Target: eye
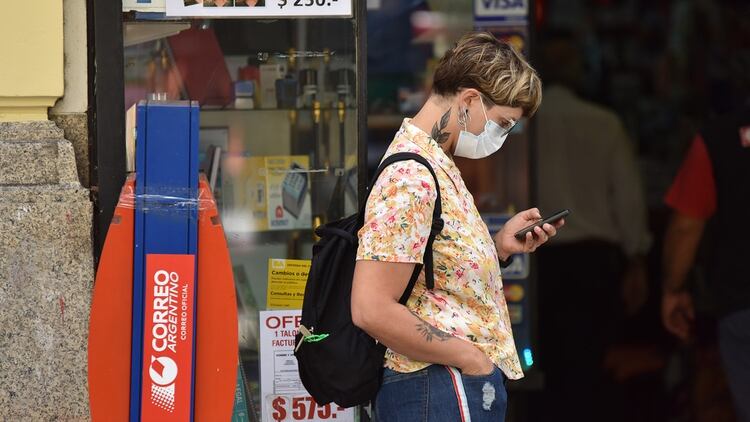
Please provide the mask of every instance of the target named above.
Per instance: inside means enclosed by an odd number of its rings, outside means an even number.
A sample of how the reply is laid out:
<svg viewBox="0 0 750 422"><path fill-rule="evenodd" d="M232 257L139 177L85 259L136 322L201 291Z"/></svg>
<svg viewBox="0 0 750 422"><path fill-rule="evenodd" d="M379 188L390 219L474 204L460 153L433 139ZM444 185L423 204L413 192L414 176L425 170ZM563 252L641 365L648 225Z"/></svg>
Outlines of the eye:
<svg viewBox="0 0 750 422"><path fill-rule="evenodd" d="M505 133L509 133L514 128L517 123L517 121L510 119L503 118L501 126L505 132Z"/></svg>

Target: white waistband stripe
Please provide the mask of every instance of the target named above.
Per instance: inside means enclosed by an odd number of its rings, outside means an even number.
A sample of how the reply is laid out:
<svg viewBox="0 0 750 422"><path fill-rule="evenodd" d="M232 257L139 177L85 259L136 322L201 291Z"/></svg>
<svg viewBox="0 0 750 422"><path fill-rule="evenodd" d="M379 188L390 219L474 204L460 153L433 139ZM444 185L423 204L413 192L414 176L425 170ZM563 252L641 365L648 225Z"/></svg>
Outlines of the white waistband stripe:
<svg viewBox="0 0 750 422"><path fill-rule="evenodd" d="M471 422L471 418L468 406L468 402L464 388L461 375L459 371L455 368L451 367L446 367L448 370L452 380L456 394L460 413L462 422Z"/></svg>

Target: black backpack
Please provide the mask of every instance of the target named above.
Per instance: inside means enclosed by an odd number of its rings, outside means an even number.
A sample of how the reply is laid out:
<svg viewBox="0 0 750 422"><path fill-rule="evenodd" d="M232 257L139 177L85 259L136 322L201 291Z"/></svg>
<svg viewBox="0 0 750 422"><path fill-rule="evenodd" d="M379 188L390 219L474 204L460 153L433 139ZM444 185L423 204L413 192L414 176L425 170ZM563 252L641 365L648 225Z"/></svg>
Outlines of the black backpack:
<svg viewBox="0 0 750 422"><path fill-rule="evenodd" d="M365 199L358 214L321 226L314 231L321 238L313 247L312 263L305 290L300 329L295 342L300 376L302 383L318 404L323 405L334 402L340 406L349 407L366 403L374 398L380 386L386 348L352 323L351 312L351 291L358 241L358 231L364 225ZM443 228L440 189L434 170L424 157L413 153L397 153L385 159L378 168L368 192L384 169L395 162L410 160L416 161L428 168L434 179L437 196L434 208L431 231L427 241L424 259L426 287L431 290L434 286L432 245L435 238ZM423 266L417 265L398 303L405 304L411 293Z"/></svg>

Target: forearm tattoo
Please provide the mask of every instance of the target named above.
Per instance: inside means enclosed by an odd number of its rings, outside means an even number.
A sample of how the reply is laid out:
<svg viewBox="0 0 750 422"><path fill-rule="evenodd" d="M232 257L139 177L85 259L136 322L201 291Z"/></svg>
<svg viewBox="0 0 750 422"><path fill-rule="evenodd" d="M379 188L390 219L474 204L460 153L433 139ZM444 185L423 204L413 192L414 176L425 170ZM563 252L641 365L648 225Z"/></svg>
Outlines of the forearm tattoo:
<svg viewBox="0 0 750 422"><path fill-rule="evenodd" d="M432 342L434 338L439 341L446 341L453 337L448 333L442 331L421 319L417 314L410 310L413 315L419 319L419 321L416 325L418 332L424 337L427 342Z"/></svg>
<svg viewBox="0 0 750 422"><path fill-rule="evenodd" d="M450 136L450 132L446 132L445 129L447 127L451 113L451 109L448 109L444 115L441 118L439 122L435 122L432 129L431 136L438 144L442 144L446 142Z"/></svg>

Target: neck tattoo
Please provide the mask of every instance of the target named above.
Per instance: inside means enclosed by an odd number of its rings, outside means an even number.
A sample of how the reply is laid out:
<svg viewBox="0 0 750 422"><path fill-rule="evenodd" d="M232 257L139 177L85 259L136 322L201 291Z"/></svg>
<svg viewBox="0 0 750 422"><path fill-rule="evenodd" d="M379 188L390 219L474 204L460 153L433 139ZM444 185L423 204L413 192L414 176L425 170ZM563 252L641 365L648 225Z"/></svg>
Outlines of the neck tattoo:
<svg viewBox="0 0 750 422"><path fill-rule="evenodd" d="M439 122L435 122L431 132L431 136L438 144L442 144L446 142L450 136L450 132L445 131L446 126L447 127L451 113L450 107L441 118Z"/></svg>

